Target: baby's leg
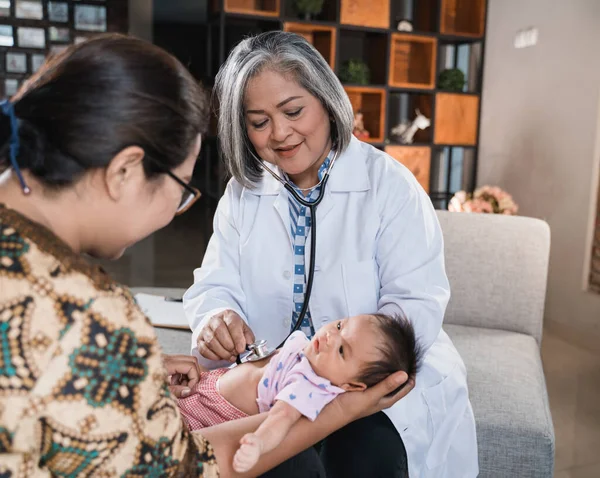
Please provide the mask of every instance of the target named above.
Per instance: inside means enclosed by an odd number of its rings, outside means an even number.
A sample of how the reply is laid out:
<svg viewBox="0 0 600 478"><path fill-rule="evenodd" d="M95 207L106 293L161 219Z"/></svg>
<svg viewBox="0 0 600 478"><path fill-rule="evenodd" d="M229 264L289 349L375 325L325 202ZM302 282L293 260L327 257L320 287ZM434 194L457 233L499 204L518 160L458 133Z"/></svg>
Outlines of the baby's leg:
<svg viewBox="0 0 600 478"><path fill-rule="evenodd" d="M217 382L220 376L227 372L227 369L220 369L201 374L199 383L192 389L192 393L187 397L178 399L179 408L188 426L191 431L216 425L225 422L247 417L248 415L235 407L222 397L217 390Z"/></svg>

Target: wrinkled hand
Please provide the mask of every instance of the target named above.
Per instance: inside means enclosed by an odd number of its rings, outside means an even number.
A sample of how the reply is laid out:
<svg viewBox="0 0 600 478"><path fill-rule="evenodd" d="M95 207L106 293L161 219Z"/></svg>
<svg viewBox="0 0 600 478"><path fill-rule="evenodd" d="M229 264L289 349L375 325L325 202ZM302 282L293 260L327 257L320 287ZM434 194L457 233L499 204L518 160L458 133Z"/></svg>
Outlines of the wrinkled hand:
<svg viewBox="0 0 600 478"><path fill-rule="evenodd" d="M398 401L403 398L414 388L415 382L414 377L410 377L404 372L398 372L391 375L378 384L361 392L349 392L339 395L333 402L340 406L343 411L350 416L353 420L365 417L391 407ZM387 396L405 382L407 382L405 386L394 395Z"/></svg>
<svg viewBox="0 0 600 478"><path fill-rule="evenodd" d="M261 454L262 446L260 438L253 433L248 433L240 441L241 446L240 447L234 456L233 465L234 470L238 473L243 473L249 471L258 461Z"/></svg>
<svg viewBox="0 0 600 478"><path fill-rule="evenodd" d="M210 360L227 360L231 362L235 361L237 356L246 350L246 345L255 342L255 336L248 326L237 313L231 310L226 310L214 316L204 325L199 334L197 344L199 353L204 357Z"/></svg>
<svg viewBox="0 0 600 478"><path fill-rule="evenodd" d="M163 355L164 364L170 377L169 384L169 388L172 394L179 398L184 398L190 394L194 386L198 383L201 373L207 370L198 364L195 357L186 355Z"/></svg>

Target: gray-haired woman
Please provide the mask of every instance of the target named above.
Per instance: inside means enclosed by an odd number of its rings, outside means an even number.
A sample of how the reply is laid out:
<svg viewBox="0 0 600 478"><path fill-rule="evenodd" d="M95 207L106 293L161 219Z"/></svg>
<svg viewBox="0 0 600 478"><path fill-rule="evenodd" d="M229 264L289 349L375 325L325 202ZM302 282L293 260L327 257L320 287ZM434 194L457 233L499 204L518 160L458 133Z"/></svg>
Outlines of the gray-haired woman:
<svg viewBox="0 0 600 478"><path fill-rule="evenodd" d="M305 297L310 251L316 249L314 284L308 312L298 326L310 337L324 324L353 315L376 312L405 316L412 322L425 355L413 390L388 411L357 421L325 439L319 459L314 449L271 473L308 477L308 469L325 469L328 477L467 476L476 476L478 472L474 419L470 405L463 362L441 326L450 291L444 267L442 235L432 203L409 171L384 153L352 137L353 109L342 86L320 54L301 36L274 31L243 41L235 48L217 76L216 89L220 106L219 131L224 158L233 176L218 207L214 221L214 232L201 267L195 271L195 282L183 299L193 333L193 352L205 366L214 367L231 360L257 337L277 346L297 324ZM282 176L309 202L324 194L315 217L271 173ZM339 348L340 360L351 360L351 343ZM319 223L315 245L308 240L309 231ZM321 181L330 170L331 176L326 186Z"/></svg>

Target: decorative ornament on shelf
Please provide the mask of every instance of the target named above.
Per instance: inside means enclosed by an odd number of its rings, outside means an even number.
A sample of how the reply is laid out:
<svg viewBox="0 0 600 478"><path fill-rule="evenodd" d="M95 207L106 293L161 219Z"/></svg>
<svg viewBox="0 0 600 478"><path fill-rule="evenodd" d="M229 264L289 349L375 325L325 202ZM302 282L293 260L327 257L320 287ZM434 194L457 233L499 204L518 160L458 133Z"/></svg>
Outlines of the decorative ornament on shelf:
<svg viewBox="0 0 600 478"><path fill-rule="evenodd" d="M357 59L351 59L343 64L339 74L339 77L342 83L362 85L369 85L370 73L368 66L361 60Z"/></svg>
<svg viewBox="0 0 600 478"><path fill-rule="evenodd" d="M438 83L438 88L442 90L462 92L465 84L465 74L459 69L455 68L453 69L447 69L442 71L439 76Z"/></svg>
<svg viewBox="0 0 600 478"><path fill-rule="evenodd" d="M392 128L391 135L397 137L399 141L404 144L412 144L415 133L419 130L423 130L427 128L431 125L431 120L422 114L419 109L415 109L416 116L417 115L413 121L409 123L404 121Z"/></svg>
<svg viewBox="0 0 600 478"><path fill-rule="evenodd" d="M411 21L401 18L397 18L397 22L396 27L397 31L410 32L414 31L413 30L413 26L411 22Z"/></svg>
<svg viewBox="0 0 600 478"><path fill-rule="evenodd" d="M353 133L359 140L367 139L370 137L370 133L365 129L364 124L363 118L363 114L359 109L354 115L354 122Z"/></svg>
<svg viewBox="0 0 600 478"><path fill-rule="evenodd" d="M516 215L518 211L518 206L514 201L511 195L504 191L499 187L486 185L476 189L472 196L463 191L457 192L451 200L448 207L449 211L454 212L485 213L511 215Z"/></svg>
<svg viewBox="0 0 600 478"><path fill-rule="evenodd" d="M324 0L295 0L295 5L298 13L303 14L306 20L310 20L313 15L317 15L321 13L323 6Z"/></svg>

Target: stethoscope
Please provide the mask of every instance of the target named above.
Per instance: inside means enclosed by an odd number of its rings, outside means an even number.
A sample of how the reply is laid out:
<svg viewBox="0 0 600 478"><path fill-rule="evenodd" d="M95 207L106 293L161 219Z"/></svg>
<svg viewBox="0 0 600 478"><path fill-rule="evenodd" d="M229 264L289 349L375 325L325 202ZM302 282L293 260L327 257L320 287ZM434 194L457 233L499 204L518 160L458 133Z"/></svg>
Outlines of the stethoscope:
<svg viewBox="0 0 600 478"><path fill-rule="evenodd" d="M318 184L312 187L301 191L311 191L320 186L321 187L318 197L311 201L300 195L292 183L288 180L283 178L276 173L264 164L262 160L256 158L265 171L269 172L277 181L281 183L297 202L304 206L309 208L311 220L311 245L309 270L303 304L294 327L277 348L269 348L265 339L247 345L248 354L242 356L242 354L238 355L236 362L240 364L244 362L252 362L264 359L274 354L278 349L282 347L291 334L299 330L307 313L312 289L315 268L316 246L316 209L324 197L325 190L331 170L339 155L339 151L335 150L334 155L327 169Z"/></svg>

